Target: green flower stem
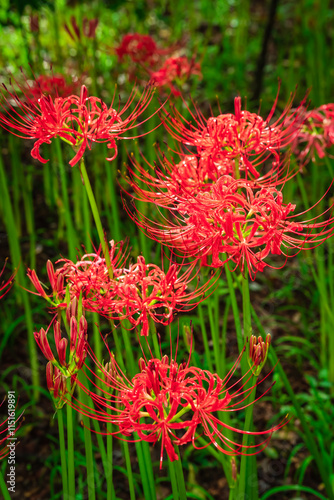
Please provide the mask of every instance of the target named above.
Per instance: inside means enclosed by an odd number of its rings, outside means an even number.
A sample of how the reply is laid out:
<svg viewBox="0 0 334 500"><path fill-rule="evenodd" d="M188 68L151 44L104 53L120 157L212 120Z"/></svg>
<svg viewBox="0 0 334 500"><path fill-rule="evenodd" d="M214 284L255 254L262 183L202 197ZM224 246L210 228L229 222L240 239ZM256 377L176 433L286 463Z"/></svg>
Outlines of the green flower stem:
<svg viewBox="0 0 334 500"><path fill-rule="evenodd" d="M130 500L135 500L136 497L132 470L130 456L128 443L126 440L122 441L123 452L125 460L126 465L127 475L129 486L130 496ZM138 461L139 461L138 449L137 451ZM139 445L141 444L139 443L135 443Z"/></svg>
<svg viewBox="0 0 334 500"><path fill-rule="evenodd" d="M20 284L22 288L18 288L18 297L20 297L24 307L28 342L28 349L29 353L32 377L32 382L34 387L33 394L35 401L38 401L39 397L40 378L38 368L37 348L33 333L33 322L29 296L25 289L28 287L24 270L20 248L20 244L15 223L13 210L8 188L1 154L0 157L0 193L3 206L3 210L6 215L4 221L8 237L9 245L13 266L18 267L16 277L16 281Z"/></svg>
<svg viewBox="0 0 334 500"><path fill-rule="evenodd" d="M144 492L145 500L148 499L156 500L156 491L152 463L150 450L148 442L143 442L139 444L143 445L142 446L144 463L140 464L139 462L140 473L143 478L143 473L146 473L148 482L149 490L149 496Z"/></svg>
<svg viewBox="0 0 334 500"><path fill-rule="evenodd" d="M109 249L108 244L105 238L100 216L96 202L89 179L83 158L81 158L79 167L82 175L86 191L91 208L96 227L98 234L101 246L106 262L108 269L109 275L112 280L113 277L113 271L111 265Z"/></svg>
<svg viewBox="0 0 334 500"><path fill-rule="evenodd" d="M222 374L221 361L221 356L219 346L219 336L218 325L215 324L213 317L213 313L210 301L209 300L207 304L209 316L209 320L211 332L213 343L214 356L215 360L216 370L219 376L223 375Z"/></svg>
<svg viewBox="0 0 334 500"><path fill-rule="evenodd" d="M85 448L86 464L87 480L88 500L95 500L95 484L94 465L92 443L92 439L91 432L89 428L89 417L83 413L82 416L84 427L84 436ZM89 406L89 395L83 390L79 390L79 397L83 407ZM84 375L81 369L78 374L78 378L80 382L84 385L87 383L87 379Z"/></svg>
<svg viewBox="0 0 334 500"><path fill-rule="evenodd" d="M106 463L105 472L106 479L107 485L107 500L112 500L115 498L115 494L113 484L113 444L112 427L112 423L108 421L107 426L107 455L105 463ZM108 407L107 412L112 412Z"/></svg>
<svg viewBox="0 0 334 500"><path fill-rule="evenodd" d="M69 500L75 500L75 475L74 452L74 440L73 417L73 411L71 406L68 404L66 405L67 415L67 445L68 453L67 457L68 465L68 496ZM67 381L67 385L69 396L71 393L71 383L70 378Z"/></svg>
<svg viewBox="0 0 334 500"><path fill-rule="evenodd" d="M187 500L187 496L186 487L183 470L181 458L179 449L180 448L176 447L176 452L178 456L178 460L174 462L177 482L180 500Z"/></svg>
<svg viewBox="0 0 334 500"><path fill-rule="evenodd" d="M136 448L139 466L144 492L145 500L155 499L156 497L152 463L149 447L147 442L142 441L140 442L136 442ZM136 372L136 364L132 347L129 336L129 333L126 329L127 324L121 326L122 333L125 346L126 354L131 376L134 376Z"/></svg>
<svg viewBox="0 0 334 500"><path fill-rule="evenodd" d="M168 463L170 475L171 484L172 488L173 496L173 500L180 500L179 494L177 481L176 477L176 473L175 469L174 462L170 461L169 457L168 459Z"/></svg>
<svg viewBox="0 0 334 500"><path fill-rule="evenodd" d="M203 311L203 307L200 303L198 307L200 323L201 328L205 354L205 359L208 364L209 371L212 372L214 371L211 356L211 351L210 351L208 339L207 332L205 324Z"/></svg>
<svg viewBox="0 0 334 500"><path fill-rule="evenodd" d="M136 371L136 365L133 353L133 347L131 343L129 338L130 332L125 328L128 326L126 320L122 322L121 323L121 328L126 355L126 359L128 363L129 370L131 374L132 378L135 375Z"/></svg>
<svg viewBox="0 0 334 500"><path fill-rule="evenodd" d="M113 321L112 320L110 321L114 342L115 344L117 361L123 373L126 373L126 370L123 358L122 352L122 348L120 340L118 337L117 330L115 326Z"/></svg>
<svg viewBox="0 0 334 500"><path fill-rule="evenodd" d="M115 188L116 178L116 170L113 165L109 162L105 162L108 190L108 195L110 200L112 215L113 226L109 227L112 228L112 233L114 238L117 242L121 240L120 217L117 199L117 193ZM105 146L104 150L107 155L107 147Z"/></svg>
<svg viewBox="0 0 334 500"><path fill-rule="evenodd" d="M237 302L234 286L232 274L229 269L227 264L225 264L225 269L228 286L231 302L232 309L235 323L236 333L239 352L241 352L243 348L244 344L244 340L243 338L240 318L240 314Z"/></svg>
<svg viewBox="0 0 334 500"><path fill-rule="evenodd" d="M57 140L52 142L55 144L56 154L59 166L60 177L61 183L62 197L64 205L64 213L66 224L67 244L68 242L69 258L74 261L76 254L76 248L79 248L79 242L73 225L68 193L67 181L65 168L62 155L61 144L59 140Z"/></svg>
<svg viewBox="0 0 334 500"><path fill-rule="evenodd" d="M243 317L244 343L252 334L251 318L250 305L249 283L247 266L245 263L244 273L245 271L245 276L242 276L242 288L243 310Z"/></svg>
<svg viewBox="0 0 334 500"><path fill-rule="evenodd" d="M63 411L63 407L57 411L58 428L59 434L60 455L61 459L62 482L63 486L63 497L67 499L68 493L68 482L66 462L66 458L65 437L64 430Z"/></svg>
<svg viewBox="0 0 334 500"><path fill-rule="evenodd" d="M178 460L172 461L168 458L168 463L170 472L172 488L173 496L173 500L186 500L187 498L186 488L183 471L181 459L179 450L176 446L175 450L178 456Z"/></svg>
<svg viewBox="0 0 334 500"><path fill-rule="evenodd" d="M257 500L258 496L258 492L256 464L256 460L255 456L242 455L241 457L239 481L238 492L240 498L250 498L253 500ZM250 432L253 427L253 403L255 399L256 389L254 389L244 403L249 405L245 411L245 417L244 432ZM251 444L251 440L255 437L244 433L242 443L243 447L247 447ZM257 377L253 375L249 385L255 385ZM250 484L247 484L247 479L251 479ZM251 459L255 459L253 464Z"/></svg>
<svg viewBox="0 0 334 500"><path fill-rule="evenodd" d="M221 337L222 341L221 361L222 365L222 377L223 379L227 372L226 365L226 346L227 328L228 316L230 308L231 302L230 297L226 298L224 314L223 316L222 333Z"/></svg>
<svg viewBox="0 0 334 500"><path fill-rule="evenodd" d="M277 369L285 387L291 399L296 412L297 416L301 423L305 434L305 441L308 448L315 460L322 479L325 485L326 491L330 500L334 500L334 491L330 481L330 471L325 469L324 465L325 461L321 457L317 444L309 427L305 418L304 413L299 403L295 393L291 386L283 368L278 359L273 346L271 344L269 351L268 357L273 367ZM252 307L252 315L255 323L263 338L265 338L266 334L256 313Z"/></svg>
<svg viewBox="0 0 334 500"><path fill-rule="evenodd" d="M107 436L107 452L104 444L99 423L94 417L92 420L97 440L98 446L100 452L106 480L107 484L107 500L114 500L115 496L112 479L112 440L113 438L111 434L112 432L112 426L110 422L107 422L107 432L111 432ZM88 398L88 404L90 408L95 409L90 398ZM111 409L107 408L106 410L109 414L110 410Z"/></svg>
<svg viewBox="0 0 334 500"><path fill-rule="evenodd" d="M161 355L158 338L156 327L154 320L150 317L149 320L149 328L153 341L154 353L157 359L161 359Z"/></svg>

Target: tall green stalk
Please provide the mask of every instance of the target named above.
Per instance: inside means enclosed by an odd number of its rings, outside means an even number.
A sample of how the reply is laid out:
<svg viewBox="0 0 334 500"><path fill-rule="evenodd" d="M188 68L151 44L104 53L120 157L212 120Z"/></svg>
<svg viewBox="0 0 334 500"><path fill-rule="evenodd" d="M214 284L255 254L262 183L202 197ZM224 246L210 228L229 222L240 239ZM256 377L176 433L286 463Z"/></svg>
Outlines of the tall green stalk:
<svg viewBox="0 0 334 500"><path fill-rule="evenodd" d="M73 412L72 408L70 404L66 404L67 422L67 448L68 452L67 456L68 474L68 497L70 500L75 499L75 473L74 450L74 439L73 416ZM71 393L71 382L68 378L67 383L69 394Z"/></svg>
<svg viewBox="0 0 334 500"><path fill-rule="evenodd" d="M113 277L113 271L111 265L110 257L109 248L108 244L105 238L101 220L93 191L91 185L87 172L84 161L82 156L79 166L88 198L91 208L97 231L104 257L105 257L107 267L111 278Z"/></svg>
<svg viewBox="0 0 334 500"><path fill-rule="evenodd" d="M65 434L63 414L64 409L58 409L57 414L58 425L59 439L60 450L61 464L62 480L63 488L63 494L64 498L68 498L68 482L66 454L65 438Z"/></svg>
<svg viewBox="0 0 334 500"><path fill-rule="evenodd" d="M85 450L86 462L87 480L88 500L95 500L95 482L94 465L92 443L92 439L91 432L89 428L89 417L83 413L82 416L84 427L84 434ZM89 397L85 390L79 390L79 397L83 407L89 406ZM82 371L84 368L78 372L78 378L81 384L85 385L88 381Z"/></svg>
<svg viewBox="0 0 334 500"><path fill-rule="evenodd" d="M61 145L60 140L56 140L51 144L54 144L56 155L58 162L61 183L62 197L63 202L64 206L64 213L66 224L66 232L68 247L69 255L70 259L74 261L76 254L76 249L79 248L79 241L73 224L68 192L67 177L64 163L62 153Z"/></svg>

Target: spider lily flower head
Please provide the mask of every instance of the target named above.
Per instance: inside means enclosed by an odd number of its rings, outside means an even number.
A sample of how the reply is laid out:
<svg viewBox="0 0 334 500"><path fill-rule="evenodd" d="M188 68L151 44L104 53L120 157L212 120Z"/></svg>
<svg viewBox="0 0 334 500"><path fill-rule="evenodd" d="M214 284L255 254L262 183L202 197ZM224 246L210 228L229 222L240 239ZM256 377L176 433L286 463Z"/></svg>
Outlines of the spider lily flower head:
<svg viewBox="0 0 334 500"><path fill-rule="evenodd" d="M72 77L72 81L69 83L63 74L42 74L34 79L31 84L26 78L26 84L24 90L25 94L28 95L31 100L35 99L37 106L38 104L38 99L45 95L45 96L50 95L54 99L60 97L64 98L72 94L77 91L80 86L79 81Z"/></svg>
<svg viewBox="0 0 334 500"><path fill-rule="evenodd" d="M123 36L120 44L115 49L119 62L123 62L124 59L127 55L133 62L137 63L146 64L150 66L155 64L157 60L157 56L161 55L161 50L159 50L155 42L151 36L137 33L130 33Z"/></svg>
<svg viewBox="0 0 334 500"><path fill-rule="evenodd" d="M199 192L210 192L213 184L217 182L220 177L233 174L233 165L231 161L222 159L218 161L214 161L204 155L200 157L193 155L184 155L180 154L181 161L176 162L167 158L158 148L158 157L160 165L152 165L142 156L143 165L131 155L131 165L128 165L128 171L129 177L124 178L130 185L135 193L134 197L144 202L149 202L161 207L177 207L179 202L186 197L193 199Z"/></svg>
<svg viewBox="0 0 334 500"><path fill-rule="evenodd" d="M271 335L268 333L264 342L261 336L257 337L252 334L246 346L248 362L254 375L257 376L259 375L263 367L266 362L271 342Z"/></svg>
<svg viewBox="0 0 334 500"><path fill-rule="evenodd" d="M112 292L114 282L109 279L109 269L104 258L101 246L93 253L85 254L75 263L68 259L59 259L56 264L62 263L62 266L55 270L51 261L47 261L47 272L50 285L52 292L48 294L46 288L39 280L35 270L28 269L27 275L34 286L36 290L36 294L42 297L48 301L52 308L61 309L65 309L68 305L66 298L66 290L69 286L70 298L79 299L82 295L83 305L85 309L90 310L90 298L101 291L101 295ZM111 241L109 253L113 277L117 277L121 272L120 268L124 265L127 257L127 251L122 242L118 245Z"/></svg>
<svg viewBox="0 0 334 500"><path fill-rule="evenodd" d="M160 443L161 448L160 459L160 467L162 467L163 455L165 451L171 461L179 460L175 448L191 442L195 448L200 449L204 446L197 446L197 439L202 436L206 437L207 443L204 447L213 444L219 451L231 456L246 454L251 455L258 453L266 447L273 432L286 424L286 419L268 430L246 433L263 438L260 443L248 446L243 445L231 439L231 431L243 435L244 431L226 424L218 418L217 412L233 412L241 410L249 406L248 397L262 381L258 381L254 386L248 387L252 375L250 370L236 382L231 381L240 362L241 355L223 380L216 374L190 365L191 351L187 362L177 363L176 357L166 355L161 358L141 359L139 363L139 372L130 380L122 373L112 355L107 371L91 350L90 354L103 376L96 376L92 369L90 381L95 384L93 376L99 380L98 386L102 388L102 395L90 389L89 394L94 403L94 409L84 407L78 402L72 402L72 406L77 410L104 423L112 421L115 437L128 436L138 432L139 439L153 444ZM80 387L87 392L86 387L79 382ZM255 398L255 402L261 397Z"/></svg>
<svg viewBox="0 0 334 500"><path fill-rule="evenodd" d="M177 206L168 207L175 220L170 222L165 218L162 223L150 221L146 216L134 215L133 219L146 231L149 236L167 246L177 255L194 259L202 259L202 264L215 268L221 267L227 262L233 262L243 272L247 269L251 279L255 279L256 273L268 265L264 259L270 255L284 255L286 259L302 250L314 248L333 235L334 229L334 217L328 214L333 210L333 204L325 213L305 221L298 220L306 213L294 214L295 204L284 204L282 192L274 187L262 187L255 182L242 179L235 179L230 176L221 176L209 192L202 192L192 197L187 194L182 198L179 193Z"/></svg>
<svg viewBox="0 0 334 500"><path fill-rule="evenodd" d="M185 56L180 57L171 57L165 60L161 68L151 73L151 82L158 87L168 87L174 96L181 96L181 92L172 84L177 83L181 87L193 74L202 78L201 68L199 63L196 63L194 59L190 60Z"/></svg>
<svg viewBox="0 0 334 500"><path fill-rule="evenodd" d="M206 119L199 109L195 109L195 113L188 109L195 124L187 120L172 104L170 112L165 111L163 121L168 132L190 152L199 156L209 157L216 161L223 158L234 162L235 178L244 177L248 179L256 179L260 177L260 167L267 160L272 161L272 171L277 171L277 165L281 164L280 155L280 150L292 142L297 133L296 123L300 121L300 115L304 109L302 104L295 110L290 113L294 96L291 96L281 115L273 121L274 115L278 100L278 92L272 108L266 119L257 114L242 109L242 102L240 97L236 97L234 101L234 113L220 114Z"/></svg>
<svg viewBox="0 0 334 500"><path fill-rule="evenodd" d="M80 95L70 95L66 97L58 97L54 98L50 95L42 95L37 101L26 93L24 98L20 98L15 90L11 91L3 84L2 96L3 100L0 104L3 110L0 114L0 125L8 131L21 138L35 140L34 146L31 152L32 157L43 163L49 161L41 157L39 150L42 144L50 144L54 138L59 138L71 145L76 153L69 163L72 167L78 163L84 155L86 148L91 149L93 143L107 143L107 147L113 152L108 161L114 160L118 153L116 141L122 138L124 134L145 122L148 118L139 123L136 122L140 115L145 111L152 99L154 90L152 86L147 86L133 110L128 115L127 113L135 98L136 90L133 90L123 108L113 109L115 93L110 106L106 105L99 97L89 96L86 86L82 85Z"/></svg>
<svg viewBox="0 0 334 500"><path fill-rule="evenodd" d="M37 290L37 294L48 300L51 306L58 309L67 308L66 295L67 290L71 300L81 298L83 306L86 310L92 311L113 320L128 320L133 328L139 328L141 335L148 336L150 319L160 324L167 325L173 320L174 314L180 311L193 308L204 299L204 295L215 283L219 273L214 274L203 285L199 285L198 272L194 271L196 264L190 265L184 272L181 266L174 263L170 265L169 269L166 273L159 266L146 263L144 257L139 256L135 262L126 266L127 252L123 250L123 242L118 245L111 241L110 257L114 278L110 278L109 270L102 252L101 247L94 253L86 254L76 262L66 259L60 259L56 264L63 263L55 272L52 263L48 262L48 273L53 293L48 295L34 271L29 270L28 275Z"/></svg>
<svg viewBox="0 0 334 500"><path fill-rule="evenodd" d="M316 155L320 158L324 158L327 153L327 150L334 144L334 103L322 105L318 108L308 111L305 110L305 115L302 121L302 125L298 127L298 131L291 146L292 152L297 156L298 160L302 162L302 166L306 165L310 160L315 161Z"/></svg>

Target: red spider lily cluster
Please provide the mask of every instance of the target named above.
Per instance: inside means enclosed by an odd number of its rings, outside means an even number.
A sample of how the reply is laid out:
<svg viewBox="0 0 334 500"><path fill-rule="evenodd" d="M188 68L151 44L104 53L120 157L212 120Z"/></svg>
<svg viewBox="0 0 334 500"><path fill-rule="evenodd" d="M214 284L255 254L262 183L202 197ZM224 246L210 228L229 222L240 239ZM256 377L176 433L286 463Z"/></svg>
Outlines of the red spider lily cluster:
<svg viewBox="0 0 334 500"><path fill-rule="evenodd" d="M241 109L241 97L236 97L234 103L234 114L221 114L206 119L197 108L195 114L188 110L195 121L195 125L184 117L173 105L170 111L163 120L166 128L173 138L180 142L186 149L194 154L202 161L210 163L214 166L222 164L230 163L230 168L236 178L243 177L247 179L259 179L261 175L259 169L268 159L271 163L271 175L277 171L280 163L280 150L290 144L299 131L295 124L300 122L301 115L305 112L302 106L291 112L294 95L293 94L280 116L272 122L278 100L278 93L269 114L265 120L258 114Z"/></svg>
<svg viewBox="0 0 334 500"><path fill-rule="evenodd" d="M168 50L159 49L151 36L137 33L129 34L124 35L119 46L114 49L118 57L119 62L122 62L127 56L134 62L150 66L154 66L158 62L159 58L168 52Z"/></svg>
<svg viewBox="0 0 334 500"><path fill-rule="evenodd" d="M248 387L251 376L250 371L236 382L230 382L239 364L241 356L224 379L208 371L190 365L190 357L187 362L178 364L172 356L164 356L160 359L139 360L140 372L129 381L122 372L111 354L110 362L103 367L91 352L93 359L102 374L98 379L103 387L102 394L89 391L96 409L85 407L74 401L71 403L76 410L102 422L111 422L116 430L112 432L117 436L130 436L136 432L141 440L154 444L161 442L160 464L162 468L163 454L165 450L171 462L179 458L174 448L191 442L195 448L204 448L196 445L197 438L204 435L208 439L207 446L213 444L220 451L228 455L252 455L258 453L266 447L272 434L286 423L286 419L267 431L257 432L248 432L248 434L266 437L260 443L248 446L244 446L230 439L226 434L232 431L242 435L244 432L225 423L218 418L216 412L233 412L241 410L249 406L246 401L248 397L256 388L258 384ZM80 387L86 392L86 387L79 382Z"/></svg>
<svg viewBox="0 0 334 500"><path fill-rule="evenodd" d="M135 33L125 35L122 40L119 46L115 48L119 62L123 62L126 57L130 58L133 64L129 69L129 79L141 77L145 81L148 77L154 85L161 88L168 88L175 97L181 95L179 91L174 84L175 83L181 86L193 75L201 77L201 73L200 64L195 62L194 59L190 60L185 56L171 55L176 50L172 47L165 49L160 49L151 36ZM171 56L166 59L163 58L168 55Z"/></svg>
<svg viewBox="0 0 334 500"><path fill-rule="evenodd" d="M264 260L268 255L284 255L286 258L302 250L314 248L333 235L333 216L319 222L322 215L308 221L299 221L301 214L291 214L295 209L295 205L283 203L282 192L274 187L260 187L256 183L242 179L235 179L230 176L222 176L211 187L210 192L201 192L192 197L188 195L177 197L177 205L171 200L171 213L176 217L174 222L155 223L146 219L142 215L137 221L151 237L173 249L177 254L195 260L200 258L203 264L216 268L222 266L227 262L233 262L243 273L246 265L251 278L254 279L258 271L262 271L267 264Z"/></svg>
<svg viewBox="0 0 334 500"><path fill-rule="evenodd" d="M165 86L169 88L174 96L180 96L181 92L177 90L173 84L175 82L182 86L182 83L188 80L191 75L195 75L202 77L200 66L201 65L193 60L189 61L186 56L180 57L170 57L165 61L160 69L151 73L151 80L153 84L159 87L163 87Z"/></svg>
<svg viewBox="0 0 334 500"><path fill-rule="evenodd" d="M303 166L311 160L315 162L315 157L316 153L319 158L324 158L326 154L326 150L330 148L334 142L334 104L330 103L321 106L313 110L305 111L305 116L302 124L299 128L294 140L291 145L291 149Z"/></svg>
<svg viewBox="0 0 334 500"><path fill-rule="evenodd" d="M172 263L166 273L156 265L146 263L144 257L139 256L135 264L130 264L128 268L124 267L126 256L121 250L122 246L117 247L112 240L111 245L110 256L112 271L112 279L110 275L110 271L101 252L101 247L96 253L86 254L76 263L66 259L57 261L63 265L55 271L51 263L46 264L52 291L52 295L48 296L38 279L35 271L28 270L28 275L35 287L38 294L47 299L53 307L62 308L66 307L65 295L67 288L71 298L82 298L83 305L86 310L93 311L110 319L118 320L128 320L133 328L140 327L142 335L148 336L150 318L156 322L167 326L177 312L194 307L204 298L204 293L215 283L213 278L199 287L198 278L193 272L195 266L189 266L185 272L181 273L181 267Z"/></svg>
<svg viewBox="0 0 334 500"><path fill-rule="evenodd" d="M235 102L235 114L222 114L205 121L198 111L198 122L197 127L185 121L177 111L166 118L165 125L174 138L180 141L192 154L181 154L181 162L168 161L163 155L160 161L162 168L150 167L148 171L138 162L133 161L129 170L131 175L130 182L137 199L169 209L171 216L170 222L164 217L162 222L154 222L140 214L132 217L152 238L168 246L178 255L196 260L201 259L202 264L217 268L228 262L232 262L243 272L247 269L252 279L269 264L263 260L270 255L282 255L286 257L297 254L300 250L314 248L333 235L334 228L331 207L323 214L305 221L301 217L306 213L294 214L296 205L283 203L282 185L297 172L290 172L288 159L281 160L281 150L295 139L304 109L291 111L291 99L280 117L271 125L277 99L266 121L256 114L241 110L241 102L238 97ZM259 166L264 165L267 170L261 173Z"/></svg>
<svg viewBox="0 0 334 500"><path fill-rule="evenodd" d="M66 97L72 94L77 91L79 82L72 78L70 84L67 80L64 75L60 74L53 74L51 75L41 75L37 77L33 80L32 84L27 83L24 90L25 94L29 96L29 99L33 100L34 97L37 105L38 105L38 100L44 95L50 95L54 99L60 97Z"/></svg>
<svg viewBox="0 0 334 500"><path fill-rule="evenodd" d="M50 144L53 138L58 137L71 145L76 153L69 163L72 167L79 162L85 152L86 148L91 149L92 143L107 143L108 148L114 152L108 161L114 160L118 152L116 140L121 139L126 132L138 126L137 120L149 105L153 95L153 89L150 85L145 89L136 105L127 117L122 117L133 103L136 93L134 89L123 109L113 109L114 97L110 107L97 97L89 96L87 88L83 85L80 94L54 98L50 95L42 95L37 101L26 93L24 99L20 98L15 91L11 92L5 85L2 93L4 100L0 103L3 110L0 114L0 125L19 137L37 140L30 154L44 164L48 161L42 158L39 151L42 144Z"/></svg>

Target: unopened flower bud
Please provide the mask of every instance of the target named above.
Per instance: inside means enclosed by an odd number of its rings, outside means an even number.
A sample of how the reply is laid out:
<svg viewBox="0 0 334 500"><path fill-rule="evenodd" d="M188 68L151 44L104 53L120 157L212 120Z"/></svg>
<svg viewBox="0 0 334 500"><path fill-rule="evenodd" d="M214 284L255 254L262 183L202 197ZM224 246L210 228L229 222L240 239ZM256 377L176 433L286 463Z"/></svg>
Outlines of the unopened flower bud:
<svg viewBox="0 0 334 500"><path fill-rule="evenodd" d="M259 375L266 361L268 354L269 348L271 341L271 335L267 333L265 343L260 335L258 338L252 334L249 341L248 357L248 361L250 365L252 371L255 376Z"/></svg>
<svg viewBox="0 0 334 500"><path fill-rule="evenodd" d="M146 366L145 360L142 358L140 358L138 362L139 368L141 372L145 370Z"/></svg>
<svg viewBox="0 0 334 500"><path fill-rule="evenodd" d="M43 328L38 332L34 332L34 336L36 341L40 348L43 354L49 362L50 361L54 361L55 359L47 339L47 335L44 329Z"/></svg>

